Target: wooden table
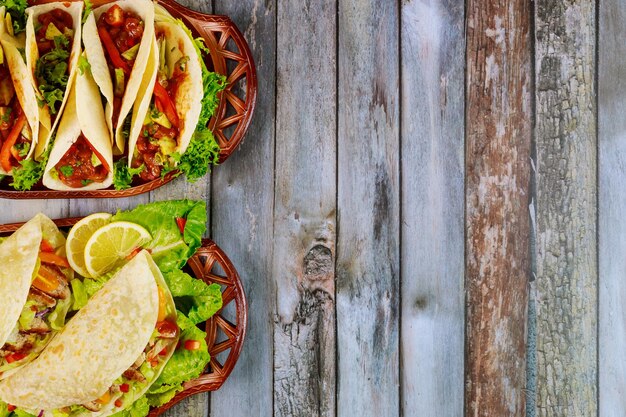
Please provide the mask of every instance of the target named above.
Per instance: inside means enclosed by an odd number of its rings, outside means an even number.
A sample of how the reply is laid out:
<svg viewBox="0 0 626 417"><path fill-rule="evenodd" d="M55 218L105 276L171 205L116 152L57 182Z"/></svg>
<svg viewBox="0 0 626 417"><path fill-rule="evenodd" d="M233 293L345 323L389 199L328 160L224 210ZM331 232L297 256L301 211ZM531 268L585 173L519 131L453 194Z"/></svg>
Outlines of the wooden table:
<svg viewBox="0 0 626 417"><path fill-rule="evenodd" d="M253 51L259 76L259 95L254 120L241 149L203 181L187 185L182 178L151 194L125 200L2 201L2 222L25 220L41 210L54 218L127 208L149 201L187 197L208 201L210 236L231 256L244 281L250 308L248 338L235 372L219 392L190 398L168 414L184 416L399 416L442 417L463 416L533 416L623 416L626 411L626 23L626 3L621 0L589 1L531 0L402 0L220 1L184 0L193 9L229 15L243 31Z"/></svg>

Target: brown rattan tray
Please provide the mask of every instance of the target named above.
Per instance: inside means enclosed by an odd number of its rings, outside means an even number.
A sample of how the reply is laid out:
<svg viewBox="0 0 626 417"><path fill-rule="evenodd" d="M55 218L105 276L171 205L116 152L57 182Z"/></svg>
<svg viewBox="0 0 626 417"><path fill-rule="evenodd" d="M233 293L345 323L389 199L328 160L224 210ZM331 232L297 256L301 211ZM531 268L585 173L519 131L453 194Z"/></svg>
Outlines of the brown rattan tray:
<svg viewBox="0 0 626 417"><path fill-rule="evenodd" d="M195 37L202 37L211 54L205 61L209 69L227 77L227 88L219 94L219 104L208 126L212 131L221 148L219 163L224 162L237 148L244 136L250 123L256 102L257 88L257 79L254 61L248 45L239 29L227 16L205 14L191 10L171 0L156 0L159 4L166 8L174 17L179 18L190 28ZM85 191L60 191L50 190L39 184L28 191L16 191L9 185L10 178L0 182L0 198L21 199L107 198L128 197L148 192L160 187L174 179L175 173L170 173L163 178L136 185L124 190L109 189ZM94 7L111 2L113 0L92 0ZM55 0L29 0L30 5L48 3Z"/></svg>
<svg viewBox="0 0 626 417"><path fill-rule="evenodd" d="M202 375L184 384L184 390L179 393L168 403L160 407L151 410L150 417L156 417L183 399L195 394L208 391L214 391L221 387L232 371L239 357L245 337L247 322L247 303L242 285L238 274L234 266L223 251L211 240L203 239L202 245L188 261L184 269L197 279L201 279L209 284L216 283L222 287L223 306L213 317L206 322L204 328L207 334L206 340L211 358L210 363ZM0 236L10 234L19 228L23 223L0 225ZM67 218L54 221L61 228L68 228L75 224L81 218Z"/></svg>

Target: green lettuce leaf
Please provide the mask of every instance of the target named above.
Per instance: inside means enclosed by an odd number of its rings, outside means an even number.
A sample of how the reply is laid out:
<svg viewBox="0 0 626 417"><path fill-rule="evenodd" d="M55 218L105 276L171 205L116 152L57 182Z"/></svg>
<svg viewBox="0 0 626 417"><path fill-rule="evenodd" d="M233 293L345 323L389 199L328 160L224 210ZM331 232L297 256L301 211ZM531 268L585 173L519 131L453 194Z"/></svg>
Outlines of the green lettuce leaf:
<svg viewBox="0 0 626 417"><path fill-rule="evenodd" d="M189 146L184 154L179 157L179 163L177 167L187 178L188 181L193 182L206 175L209 169L209 164L217 164L219 160L220 147L210 130L204 128L195 131Z"/></svg>
<svg viewBox="0 0 626 417"><path fill-rule="evenodd" d="M132 210L124 212L118 212L111 221L129 221L143 226L152 235L152 240L147 247L151 252L153 259L163 273L181 268L202 244L202 236L206 230L206 203L202 201L180 200L157 202L139 206ZM187 220L184 230L184 235L181 235L175 218L183 218Z"/></svg>
<svg viewBox="0 0 626 417"><path fill-rule="evenodd" d="M14 410L12 414L12 417L35 417L34 415L27 412L21 409L18 408Z"/></svg>
<svg viewBox="0 0 626 417"><path fill-rule="evenodd" d="M144 417L148 415L150 410L150 406L149 406L147 398L145 396L140 398L132 404L129 408L114 414L110 417Z"/></svg>
<svg viewBox="0 0 626 417"><path fill-rule="evenodd" d="M86 22L87 18L92 11L92 4L90 0L84 0L84 7L81 22L83 24Z"/></svg>
<svg viewBox="0 0 626 417"><path fill-rule="evenodd" d="M113 184L116 190L121 190L125 189L130 188L134 176L142 172L145 167L146 166L142 164L139 168L128 168L127 158L124 157L115 162L114 165Z"/></svg>
<svg viewBox="0 0 626 417"><path fill-rule="evenodd" d="M150 393L160 389L164 385L175 387L191 379L198 377L204 370L210 361L210 357L205 339L206 333L195 326L193 322L186 317L182 312L178 312L178 316L177 323L181 330L179 347L174 353L165 366L160 376L151 388ZM187 340L195 340L201 343L200 349L191 351L184 348L184 345Z"/></svg>
<svg viewBox="0 0 626 417"><path fill-rule="evenodd" d="M4 403L5 402L0 401L0 417L7 417L12 413L8 411L8 404Z"/></svg>
<svg viewBox="0 0 626 417"><path fill-rule="evenodd" d="M54 310L50 314L48 320L52 329L58 331L64 327L67 315L68 312L72 304L71 298L68 298L64 300L59 300L56 305Z"/></svg>
<svg viewBox="0 0 626 417"><path fill-rule="evenodd" d="M222 306L222 302L221 289L219 284L215 284L207 285L204 281L194 278L182 271L177 269L164 274L165 280L174 298L177 308L183 312L193 324L197 324L207 320L217 312Z"/></svg>
<svg viewBox="0 0 626 417"><path fill-rule="evenodd" d="M19 162L21 163L20 167L14 167L12 171L13 176L13 180L10 185L16 190L21 191L30 190L33 186L39 182L43 175L45 167L47 163L52 146L50 144L42 156L40 161L35 161L33 157ZM51 144L54 140L54 136L51 140Z"/></svg>

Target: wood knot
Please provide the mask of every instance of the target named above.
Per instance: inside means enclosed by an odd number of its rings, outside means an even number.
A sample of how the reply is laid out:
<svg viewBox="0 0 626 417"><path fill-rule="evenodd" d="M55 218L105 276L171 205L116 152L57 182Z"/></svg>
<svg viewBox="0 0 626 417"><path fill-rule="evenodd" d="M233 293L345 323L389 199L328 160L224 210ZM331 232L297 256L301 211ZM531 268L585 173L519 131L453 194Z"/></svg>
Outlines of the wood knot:
<svg viewBox="0 0 626 417"><path fill-rule="evenodd" d="M330 249L322 245L318 244L311 248L305 256L304 259L304 269L305 277L309 280L318 280L333 275L333 257Z"/></svg>

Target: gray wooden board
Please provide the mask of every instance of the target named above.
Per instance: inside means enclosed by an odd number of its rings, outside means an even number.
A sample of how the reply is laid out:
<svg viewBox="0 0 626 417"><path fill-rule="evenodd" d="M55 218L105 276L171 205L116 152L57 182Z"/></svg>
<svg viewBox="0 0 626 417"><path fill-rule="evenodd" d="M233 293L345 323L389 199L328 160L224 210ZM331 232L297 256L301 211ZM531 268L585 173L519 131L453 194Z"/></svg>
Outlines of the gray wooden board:
<svg viewBox="0 0 626 417"><path fill-rule="evenodd" d="M334 301L336 221L336 89L336 2L327 0L313 0L304 4L297 2L277 2L276 141L273 252L273 276L275 284L276 312L274 323L274 416L333 416L335 412L335 344Z"/></svg>
<svg viewBox="0 0 626 417"><path fill-rule="evenodd" d="M576 2L539 0L535 4L535 53L536 77L535 81L536 123L536 247L537 277L536 284L537 312L536 327L537 371L536 416L570 415L597 415L597 299L596 174L595 59L595 1Z"/></svg>
<svg viewBox="0 0 626 417"><path fill-rule="evenodd" d="M401 60L402 222L402 246L401 377L402 406L407 416L458 417L463 415L464 294L463 289L464 263L464 50L464 6L463 2L442 0L431 2L402 2Z"/></svg>
<svg viewBox="0 0 626 417"><path fill-rule="evenodd" d="M361 416L391 416L399 414L399 290L400 286L399 219L400 204L399 163L399 26L398 6L394 1L360 0L349 2L339 1L338 31L339 49L338 103L338 208L337 281L337 331L338 353L337 374L338 380L337 415L342 417Z"/></svg>
<svg viewBox="0 0 626 417"><path fill-rule="evenodd" d="M600 1L599 16L598 110L599 180L599 360L599 416L604 417L614 417L623 416L626 405L626 361L624 357L626 350L626 269L626 193L623 188L626 181L626 98L626 66L623 61L626 54L626 25L626 3L620 0Z"/></svg>
<svg viewBox="0 0 626 417"><path fill-rule="evenodd" d="M225 251L233 262L241 277L249 304L248 327L244 348L234 370L222 388L211 395L211 417L240 416L272 416L273 390L273 317L275 297L272 269L272 243L274 180L275 26L276 6L274 1L242 0L218 3L215 12L229 16L244 34L254 56L260 88L254 118L245 138L239 149L222 165L215 168L213 173L212 212L212 225L211 236Z"/></svg>

